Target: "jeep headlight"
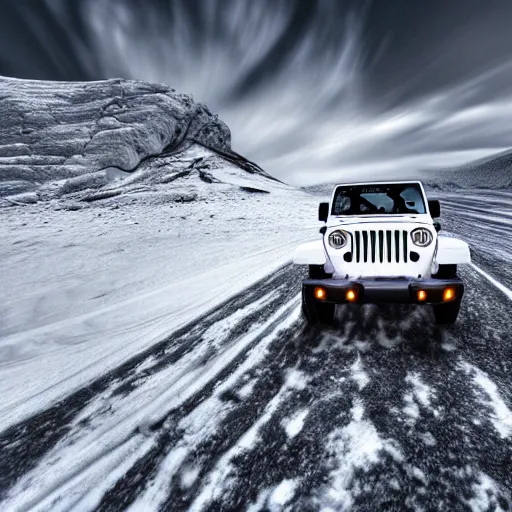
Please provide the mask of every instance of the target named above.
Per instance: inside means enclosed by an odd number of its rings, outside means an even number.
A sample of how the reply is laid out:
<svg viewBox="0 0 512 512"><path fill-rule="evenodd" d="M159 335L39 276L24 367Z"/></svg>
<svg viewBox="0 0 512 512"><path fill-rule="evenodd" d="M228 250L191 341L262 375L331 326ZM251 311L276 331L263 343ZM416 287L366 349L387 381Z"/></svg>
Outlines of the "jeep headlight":
<svg viewBox="0 0 512 512"><path fill-rule="evenodd" d="M424 228L417 228L410 233L411 239L414 245L421 247L427 247L432 243L433 239L433 235L428 229Z"/></svg>
<svg viewBox="0 0 512 512"><path fill-rule="evenodd" d="M348 238L348 234L343 231L337 230L330 233L328 239L329 245L335 249L341 249L347 245Z"/></svg>

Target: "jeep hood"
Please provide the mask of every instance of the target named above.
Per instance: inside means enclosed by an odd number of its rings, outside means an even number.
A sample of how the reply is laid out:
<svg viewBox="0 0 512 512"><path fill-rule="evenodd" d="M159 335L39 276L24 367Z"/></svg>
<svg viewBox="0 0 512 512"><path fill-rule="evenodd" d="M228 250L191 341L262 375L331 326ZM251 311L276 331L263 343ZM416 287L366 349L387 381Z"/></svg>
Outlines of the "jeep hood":
<svg viewBox="0 0 512 512"><path fill-rule="evenodd" d="M333 227L347 225L371 223L372 224L378 223L389 224L395 223L400 224L422 224L432 226L433 222L430 216L426 214L410 215L393 215L387 214L385 215L363 215L351 216L329 217L327 223L327 227Z"/></svg>

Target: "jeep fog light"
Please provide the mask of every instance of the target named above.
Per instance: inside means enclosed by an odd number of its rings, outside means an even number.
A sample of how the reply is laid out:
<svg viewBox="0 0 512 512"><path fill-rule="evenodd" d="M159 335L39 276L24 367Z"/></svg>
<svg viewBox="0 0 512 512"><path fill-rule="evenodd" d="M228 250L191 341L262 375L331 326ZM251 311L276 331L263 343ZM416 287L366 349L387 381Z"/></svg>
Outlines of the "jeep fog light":
<svg viewBox="0 0 512 512"><path fill-rule="evenodd" d="M420 302L424 302L427 298L427 292L424 290L418 290L417 295L417 300Z"/></svg>
<svg viewBox="0 0 512 512"><path fill-rule="evenodd" d="M357 293L354 290L350 289L346 292L346 299L348 302L352 302L356 301L357 297Z"/></svg>
<svg viewBox="0 0 512 512"><path fill-rule="evenodd" d="M321 287L315 287L314 292L314 297L319 300L325 300L327 296L327 294L325 288Z"/></svg>
<svg viewBox="0 0 512 512"><path fill-rule="evenodd" d="M447 302L455 299L456 296L454 288L446 287L443 293L443 302Z"/></svg>

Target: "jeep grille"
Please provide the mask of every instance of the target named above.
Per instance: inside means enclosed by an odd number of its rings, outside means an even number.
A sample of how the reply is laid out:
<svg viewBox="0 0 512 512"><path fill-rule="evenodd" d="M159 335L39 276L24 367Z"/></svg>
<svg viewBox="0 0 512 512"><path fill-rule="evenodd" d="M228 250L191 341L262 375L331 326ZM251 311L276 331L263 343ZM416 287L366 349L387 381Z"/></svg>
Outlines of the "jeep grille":
<svg viewBox="0 0 512 512"><path fill-rule="evenodd" d="M352 232L352 253L357 263L364 262L381 262L394 262L398 263L403 262L407 263L408 259L408 231L404 230L361 230Z"/></svg>

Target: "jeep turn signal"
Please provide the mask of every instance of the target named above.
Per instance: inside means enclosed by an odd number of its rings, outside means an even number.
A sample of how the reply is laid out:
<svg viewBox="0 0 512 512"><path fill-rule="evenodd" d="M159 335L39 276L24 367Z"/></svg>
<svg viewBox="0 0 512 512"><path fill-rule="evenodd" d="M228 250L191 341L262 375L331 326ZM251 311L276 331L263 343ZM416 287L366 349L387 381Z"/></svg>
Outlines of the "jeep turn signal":
<svg viewBox="0 0 512 512"><path fill-rule="evenodd" d="M417 295L417 300L420 302L424 302L427 298L427 294L425 290L418 290Z"/></svg>
<svg viewBox="0 0 512 512"><path fill-rule="evenodd" d="M325 288L321 287L316 287L314 290L314 297L319 300L325 300L327 296L327 294Z"/></svg>
<svg viewBox="0 0 512 512"><path fill-rule="evenodd" d="M354 290L350 289L346 292L346 300L349 302L354 302L357 298L357 294Z"/></svg>
<svg viewBox="0 0 512 512"><path fill-rule="evenodd" d="M446 287L443 293L443 302L447 302L455 299L456 296L454 288Z"/></svg>

